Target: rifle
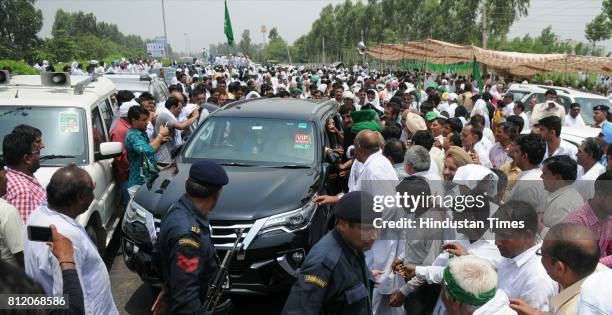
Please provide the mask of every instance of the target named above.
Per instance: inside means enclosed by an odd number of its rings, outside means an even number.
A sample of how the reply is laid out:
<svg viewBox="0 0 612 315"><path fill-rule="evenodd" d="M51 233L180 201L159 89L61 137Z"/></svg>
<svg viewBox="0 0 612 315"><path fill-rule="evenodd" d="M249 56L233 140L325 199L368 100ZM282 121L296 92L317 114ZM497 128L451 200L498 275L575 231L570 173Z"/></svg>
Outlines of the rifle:
<svg viewBox="0 0 612 315"><path fill-rule="evenodd" d="M206 299L203 305L203 310L212 314L220 300L223 293L223 285L228 274L228 268L230 263L233 258L240 250L242 246L240 240L245 228L236 231L237 238L232 248L227 251L222 262L217 271L213 277L212 281L209 283L208 288Z"/></svg>

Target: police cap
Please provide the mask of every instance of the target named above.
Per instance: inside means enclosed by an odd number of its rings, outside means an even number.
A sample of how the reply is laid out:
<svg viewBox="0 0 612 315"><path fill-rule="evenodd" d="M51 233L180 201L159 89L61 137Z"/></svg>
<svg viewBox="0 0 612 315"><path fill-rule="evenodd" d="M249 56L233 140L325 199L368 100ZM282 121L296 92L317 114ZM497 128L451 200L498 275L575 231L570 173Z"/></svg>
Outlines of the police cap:
<svg viewBox="0 0 612 315"><path fill-rule="evenodd" d="M593 111L597 110L602 111L607 113L608 111L609 113L609 107L606 105L598 105L593 107Z"/></svg>
<svg viewBox="0 0 612 315"><path fill-rule="evenodd" d="M378 218L381 216L380 212L376 212L373 210L374 204L373 196L367 192L359 191L354 191L346 194L342 197L334 209L334 214L337 218L356 223L372 224L374 219Z"/></svg>
<svg viewBox="0 0 612 315"><path fill-rule="evenodd" d="M202 160L194 163L191 167L189 173L189 177L193 180L198 183L211 185L222 186L228 184L229 180L227 175L224 169L220 165L215 162L206 160Z"/></svg>

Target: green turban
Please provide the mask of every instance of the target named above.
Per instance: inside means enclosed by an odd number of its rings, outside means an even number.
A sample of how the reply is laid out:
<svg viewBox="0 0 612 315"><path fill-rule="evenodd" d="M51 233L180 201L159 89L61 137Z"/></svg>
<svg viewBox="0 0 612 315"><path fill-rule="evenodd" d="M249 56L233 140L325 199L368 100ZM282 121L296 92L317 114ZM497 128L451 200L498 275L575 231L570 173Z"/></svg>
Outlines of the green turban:
<svg viewBox="0 0 612 315"><path fill-rule="evenodd" d="M369 109L361 110L352 112L351 115L353 121L352 132L357 133L363 130L379 131L383 130L376 120L376 115L377 115L376 111Z"/></svg>

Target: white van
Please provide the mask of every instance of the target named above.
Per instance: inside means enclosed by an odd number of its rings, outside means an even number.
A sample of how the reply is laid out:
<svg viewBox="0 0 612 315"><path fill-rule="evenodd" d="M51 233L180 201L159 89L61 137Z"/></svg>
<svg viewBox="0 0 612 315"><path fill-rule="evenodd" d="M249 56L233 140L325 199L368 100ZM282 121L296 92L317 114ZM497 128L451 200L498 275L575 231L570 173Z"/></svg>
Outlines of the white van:
<svg viewBox="0 0 612 315"><path fill-rule="evenodd" d="M102 77L96 78L85 76L70 76L64 73L43 73L39 75L27 75L11 77L9 82L0 83L0 137L5 137L16 125L25 124L41 129L45 147L41 152L41 167L34 175L40 182L43 187L47 186L53 173L61 167L73 163L87 171L95 182L95 198L88 210L77 218L78 223L82 224L99 249L103 251L109 242L122 214L115 205L116 186L111 165L112 158L121 154L122 146L120 142L109 142L109 128L116 110L111 105L110 96L116 92L115 85L109 80Z"/></svg>
<svg viewBox="0 0 612 315"><path fill-rule="evenodd" d="M577 103L581 105L581 115L586 125L593 125L592 110L594 106L601 105L612 106L609 99L601 95L593 94L569 88L553 86L549 86L533 84L512 84L509 88L506 94L512 94L514 98L514 101L521 101L525 106L528 112L529 100L533 97L537 97L537 103L543 103L545 100L545 92L549 89L554 89L557 93L556 102L565 107L565 113L569 113L569 106L573 103Z"/></svg>

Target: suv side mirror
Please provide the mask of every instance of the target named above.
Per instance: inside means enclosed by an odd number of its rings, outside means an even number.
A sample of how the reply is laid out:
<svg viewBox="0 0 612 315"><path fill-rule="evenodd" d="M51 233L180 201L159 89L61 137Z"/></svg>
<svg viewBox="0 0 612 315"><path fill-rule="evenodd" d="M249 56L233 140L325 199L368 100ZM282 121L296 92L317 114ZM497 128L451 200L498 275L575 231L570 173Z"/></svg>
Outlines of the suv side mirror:
<svg viewBox="0 0 612 315"><path fill-rule="evenodd" d="M96 152L95 157L95 161L100 160L113 158L121 155L122 153L123 147L121 143L122 142L104 142L100 144L100 148L99 152Z"/></svg>

